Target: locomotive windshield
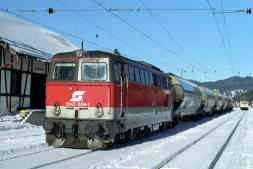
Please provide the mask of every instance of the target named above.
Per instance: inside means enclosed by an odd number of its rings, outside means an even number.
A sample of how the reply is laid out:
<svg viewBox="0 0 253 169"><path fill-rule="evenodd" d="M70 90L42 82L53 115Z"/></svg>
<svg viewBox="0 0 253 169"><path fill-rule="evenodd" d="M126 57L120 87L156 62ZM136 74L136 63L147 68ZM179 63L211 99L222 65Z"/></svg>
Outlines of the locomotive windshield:
<svg viewBox="0 0 253 169"><path fill-rule="evenodd" d="M81 70L81 80L86 81L91 81L96 80L100 81L107 80L107 65L106 63L96 62L89 62L91 63L84 62L86 63L82 63Z"/></svg>
<svg viewBox="0 0 253 169"><path fill-rule="evenodd" d="M74 80L74 76L76 69L76 64L72 63L56 63L55 66L55 71L53 77L54 80Z"/></svg>

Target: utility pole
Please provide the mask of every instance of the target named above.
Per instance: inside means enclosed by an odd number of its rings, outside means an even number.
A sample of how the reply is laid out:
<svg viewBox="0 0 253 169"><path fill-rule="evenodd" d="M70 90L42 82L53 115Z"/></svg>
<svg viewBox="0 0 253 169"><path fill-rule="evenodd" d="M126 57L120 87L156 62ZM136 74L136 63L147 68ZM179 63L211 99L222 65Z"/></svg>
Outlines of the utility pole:
<svg viewBox="0 0 253 169"><path fill-rule="evenodd" d="M180 74L181 78L183 78L183 73L187 72L182 68L181 69L181 73Z"/></svg>

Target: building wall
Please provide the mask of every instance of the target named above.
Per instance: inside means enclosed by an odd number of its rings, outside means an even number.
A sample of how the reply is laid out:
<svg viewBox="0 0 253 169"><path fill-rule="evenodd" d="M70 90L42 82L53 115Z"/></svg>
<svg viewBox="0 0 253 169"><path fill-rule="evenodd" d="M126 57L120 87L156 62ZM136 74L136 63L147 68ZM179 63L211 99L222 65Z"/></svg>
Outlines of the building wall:
<svg viewBox="0 0 253 169"><path fill-rule="evenodd" d="M37 77L45 78L47 74L48 70L48 62L41 61L36 58L31 56L18 53L12 48L8 46L8 44L0 42L0 90L0 115L10 112L16 112L17 108L30 107L31 105L31 93L35 94L37 92L45 92L44 89L39 91L35 91L31 92L32 77L36 76ZM45 81L43 81L43 84L38 84L44 86L45 86ZM40 99L45 99L44 97ZM32 88L35 89L35 87ZM32 107L35 108L37 107Z"/></svg>

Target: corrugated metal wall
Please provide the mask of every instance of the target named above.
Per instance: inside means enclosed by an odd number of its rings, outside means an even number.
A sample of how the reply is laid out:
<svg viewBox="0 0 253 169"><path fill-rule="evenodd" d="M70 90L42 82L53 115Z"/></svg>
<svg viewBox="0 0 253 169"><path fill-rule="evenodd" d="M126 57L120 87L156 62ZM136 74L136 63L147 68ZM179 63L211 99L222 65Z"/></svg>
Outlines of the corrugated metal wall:
<svg viewBox="0 0 253 169"><path fill-rule="evenodd" d="M48 62L43 62L38 60L34 57L17 53L5 43L0 43L0 83L0 114L4 114L8 112L12 112L16 111L18 107L30 107L31 87L31 76L35 75L40 77L45 78L48 70ZM35 91L38 92L46 92L42 90L43 91ZM40 99L45 99L44 97ZM40 84L45 85L46 84Z"/></svg>

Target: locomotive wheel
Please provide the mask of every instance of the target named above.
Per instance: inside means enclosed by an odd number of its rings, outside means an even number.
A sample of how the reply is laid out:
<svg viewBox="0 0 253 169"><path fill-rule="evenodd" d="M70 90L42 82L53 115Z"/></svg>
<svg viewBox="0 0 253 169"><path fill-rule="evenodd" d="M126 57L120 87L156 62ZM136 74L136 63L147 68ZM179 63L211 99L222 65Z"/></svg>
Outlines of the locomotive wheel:
<svg viewBox="0 0 253 169"><path fill-rule="evenodd" d="M63 147L63 145L65 141L65 139L61 138L56 138L53 143L52 146L58 148Z"/></svg>

